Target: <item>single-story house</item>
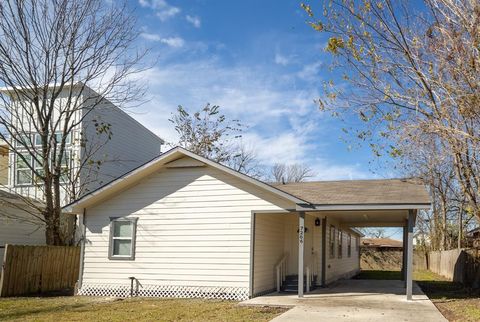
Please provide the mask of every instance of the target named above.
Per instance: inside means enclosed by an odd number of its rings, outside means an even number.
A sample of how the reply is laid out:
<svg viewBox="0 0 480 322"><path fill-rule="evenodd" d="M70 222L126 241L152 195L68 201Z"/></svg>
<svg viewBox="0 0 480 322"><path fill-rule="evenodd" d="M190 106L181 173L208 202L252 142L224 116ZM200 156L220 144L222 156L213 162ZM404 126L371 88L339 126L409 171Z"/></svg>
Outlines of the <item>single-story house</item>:
<svg viewBox="0 0 480 322"><path fill-rule="evenodd" d="M466 242L466 246L475 248L480 249L480 227L477 227L467 232L465 236Z"/></svg>
<svg viewBox="0 0 480 322"><path fill-rule="evenodd" d="M389 238L361 238L361 248L363 249L367 249L383 251L401 251L403 247L403 245L402 241L396 240Z"/></svg>
<svg viewBox="0 0 480 322"><path fill-rule="evenodd" d="M373 180L293 183L273 186L257 180L181 148L176 147L65 207L66 212L78 215L83 237L78 294L85 295L120 296L203 297L241 300L278 290L292 290L292 285L300 298L315 286L324 286L338 279L351 277L359 271L359 242L361 235L354 227L375 226L403 226L407 236L409 255L412 251L413 228L417 209L430 208L430 197L423 186L409 180ZM407 293L411 295L411 256L405 256Z"/></svg>

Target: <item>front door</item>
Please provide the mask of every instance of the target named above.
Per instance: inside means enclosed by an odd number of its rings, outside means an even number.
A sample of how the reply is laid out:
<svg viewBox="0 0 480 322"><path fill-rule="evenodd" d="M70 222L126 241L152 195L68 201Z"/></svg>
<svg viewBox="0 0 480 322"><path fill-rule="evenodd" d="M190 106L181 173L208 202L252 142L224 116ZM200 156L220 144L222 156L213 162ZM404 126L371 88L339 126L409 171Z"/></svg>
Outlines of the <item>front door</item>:
<svg viewBox="0 0 480 322"><path fill-rule="evenodd" d="M298 275L298 215L293 214L286 217L285 224L285 251L289 253L288 266L288 275ZM307 266L310 262L312 252L313 242L314 227L313 222L310 216L306 216L305 223L306 231L304 235L305 236L304 253L304 265Z"/></svg>

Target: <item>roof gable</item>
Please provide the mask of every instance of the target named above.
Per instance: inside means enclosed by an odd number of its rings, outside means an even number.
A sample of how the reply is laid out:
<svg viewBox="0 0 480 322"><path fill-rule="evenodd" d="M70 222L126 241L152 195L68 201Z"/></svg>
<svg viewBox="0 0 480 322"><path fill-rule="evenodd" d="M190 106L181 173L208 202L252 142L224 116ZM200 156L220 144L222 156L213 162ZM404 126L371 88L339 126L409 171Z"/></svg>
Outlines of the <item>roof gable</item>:
<svg viewBox="0 0 480 322"><path fill-rule="evenodd" d="M83 209L97 204L119 192L132 186L164 167L172 167L179 168L188 167L211 166L255 186L296 204L308 204L307 202L288 193L222 165L206 158L200 156L180 147L175 147L152 160L120 177L64 207L63 211L73 213L81 213Z"/></svg>

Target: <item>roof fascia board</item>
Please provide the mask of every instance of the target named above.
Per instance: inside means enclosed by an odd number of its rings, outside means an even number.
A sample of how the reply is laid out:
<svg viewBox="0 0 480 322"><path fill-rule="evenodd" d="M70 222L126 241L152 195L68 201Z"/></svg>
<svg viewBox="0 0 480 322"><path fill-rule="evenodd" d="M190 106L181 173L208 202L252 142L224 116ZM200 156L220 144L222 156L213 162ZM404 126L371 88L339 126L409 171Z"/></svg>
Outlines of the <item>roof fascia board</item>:
<svg viewBox="0 0 480 322"><path fill-rule="evenodd" d="M340 210L344 211L351 210L403 210L416 209L414 210L430 209L432 204L353 204L351 205L313 205L310 207L306 205L299 205L296 210L299 211L335 211Z"/></svg>

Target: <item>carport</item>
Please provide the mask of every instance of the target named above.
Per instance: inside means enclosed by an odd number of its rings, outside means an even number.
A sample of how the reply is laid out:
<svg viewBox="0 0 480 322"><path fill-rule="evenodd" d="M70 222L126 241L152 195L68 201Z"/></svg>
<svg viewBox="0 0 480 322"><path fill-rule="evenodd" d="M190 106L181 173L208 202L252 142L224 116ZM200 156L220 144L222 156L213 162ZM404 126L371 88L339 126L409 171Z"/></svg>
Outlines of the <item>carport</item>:
<svg viewBox="0 0 480 322"><path fill-rule="evenodd" d="M406 298L412 301L413 285L412 279L413 259L413 232L418 211L424 209L429 209L431 205L430 197L423 185L416 180L391 179L389 180L361 180L324 182L308 182L277 185L276 187L310 203L297 206L295 212L298 216L298 272L305 272L304 258L305 254L305 240L304 236L306 216L312 216L321 220L322 233L321 250L321 286L327 286L328 282L326 276L328 267L326 231L330 220L335 220L345 229L351 229L357 227L403 227L404 247L402 268ZM304 297L304 282L303 274L298 274L298 298Z"/></svg>
<svg viewBox="0 0 480 322"><path fill-rule="evenodd" d="M292 308L272 321L332 321L336 322L347 321L376 321L380 322L387 321L391 322L422 321L436 321L440 322L447 321L435 306L414 282L413 287L413 296L411 301L406 301L404 295L404 286L402 281L396 280L340 280L324 288L318 289L300 298L295 295L290 295L282 293L275 293L255 298L243 302L239 305L256 306L278 306Z"/></svg>

